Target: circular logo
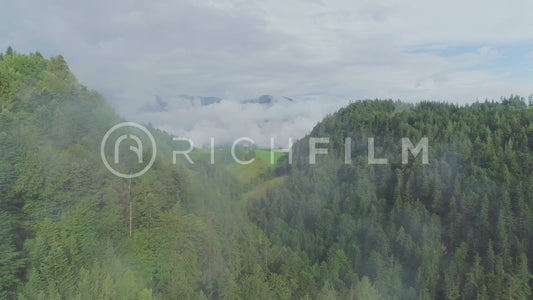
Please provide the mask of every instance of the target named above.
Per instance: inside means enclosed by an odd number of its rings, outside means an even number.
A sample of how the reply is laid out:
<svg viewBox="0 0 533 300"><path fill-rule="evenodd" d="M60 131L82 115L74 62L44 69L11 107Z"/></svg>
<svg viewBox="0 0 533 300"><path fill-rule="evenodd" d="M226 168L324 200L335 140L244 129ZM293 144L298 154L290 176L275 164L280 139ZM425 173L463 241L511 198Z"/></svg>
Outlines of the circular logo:
<svg viewBox="0 0 533 300"><path fill-rule="evenodd" d="M115 175L122 178L127 178L127 179L139 177L149 170L155 161L157 150L155 140L151 133L143 126L134 122L123 122L114 126L107 131L102 140L100 149L101 159L108 170ZM150 140L153 149L151 158L148 164L140 171L130 174L125 174L114 169L107 160L105 153L105 148L107 141L112 133L123 127L130 127L139 129L147 135ZM115 140L114 154L115 164L119 164L119 148L120 144L123 140L130 139L136 142L137 146L138 147L130 146L130 150L137 154L138 163L143 163L143 145L140 138L133 134L124 134Z"/></svg>

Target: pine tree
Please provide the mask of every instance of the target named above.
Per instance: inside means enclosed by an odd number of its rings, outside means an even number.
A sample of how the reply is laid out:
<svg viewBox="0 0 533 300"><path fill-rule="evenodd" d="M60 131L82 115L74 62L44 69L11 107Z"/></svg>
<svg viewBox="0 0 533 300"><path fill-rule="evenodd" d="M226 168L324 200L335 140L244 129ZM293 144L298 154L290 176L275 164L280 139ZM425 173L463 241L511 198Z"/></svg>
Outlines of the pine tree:
<svg viewBox="0 0 533 300"><path fill-rule="evenodd" d="M22 265L22 260L20 259L20 255L16 250L13 242L9 217L6 212L0 211L0 288L0 298L9 298L13 296L15 286L19 282L19 278L17 278L17 274Z"/></svg>

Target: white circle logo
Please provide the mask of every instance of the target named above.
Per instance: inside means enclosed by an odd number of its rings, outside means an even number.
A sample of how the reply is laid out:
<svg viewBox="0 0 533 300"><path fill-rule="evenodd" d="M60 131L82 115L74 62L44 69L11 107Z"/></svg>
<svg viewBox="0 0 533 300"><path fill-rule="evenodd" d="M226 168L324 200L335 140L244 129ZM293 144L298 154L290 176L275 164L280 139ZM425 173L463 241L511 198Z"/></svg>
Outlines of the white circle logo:
<svg viewBox="0 0 533 300"><path fill-rule="evenodd" d="M143 126L134 122L124 122L114 126L106 132L102 140L100 149L101 159L108 170L115 175L122 178L127 178L127 179L139 177L148 171L154 163L156 156L156 145L155 140L151 133ZM152 147L152 155L150 161L142 170L131 174L125 174L114 169L107 160L105 150L106 143L111 134L117 130L124 127L130 127L139 129L147 135L150 140ZM122 141L129 139L133 140L137 146L130 146L130 150L137 154L138 163L143 163L143 145L141 139L136 135L127 133L119 137L115 140L114 151L114 160L115 164L119 164L119 147Z"/></svg>

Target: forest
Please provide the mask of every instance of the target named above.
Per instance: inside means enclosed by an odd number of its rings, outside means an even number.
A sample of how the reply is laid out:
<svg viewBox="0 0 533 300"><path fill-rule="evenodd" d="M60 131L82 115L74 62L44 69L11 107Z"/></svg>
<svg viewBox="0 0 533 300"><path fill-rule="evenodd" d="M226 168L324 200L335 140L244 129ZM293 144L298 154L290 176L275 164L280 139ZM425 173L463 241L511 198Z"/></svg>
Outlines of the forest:
<svg viewBox="0 0 533 300"><path fill-rule="evenodd" d="M181 159L175 165L160 157L146 174L131 181L112 175L100 161L100 143L105 131L124 120L100 94L80 84L61 55L45 59L40 53L20 54L10 48L0 56L0 263L0 299L478 299L528 299L531 295L533 258L533 108L523 97L515 96L465 105L431 102L413 104L390 100L359 100L327 117L293 146L292 164L286 156L276 157L276 164L271 166L265 150L256 149L254 163L241 167L220 151L215 165L209 162L209 152L199 148L192 153L194 164ZM403 137L416 143L425 137L428 141L428 164L423 163L422 155L410 156L408 163L401 163ZM317 155L316 164L309 164L309 138L329 136L328 155ZM162 152L170 153L176 146L170 134L146 124ZM387 164L368 164L368 138L374 138L376 157L387 157ZM345 163L345 138L351 138L350 163ZM132 222L131 236L129 232L130 213Z"/></svg>

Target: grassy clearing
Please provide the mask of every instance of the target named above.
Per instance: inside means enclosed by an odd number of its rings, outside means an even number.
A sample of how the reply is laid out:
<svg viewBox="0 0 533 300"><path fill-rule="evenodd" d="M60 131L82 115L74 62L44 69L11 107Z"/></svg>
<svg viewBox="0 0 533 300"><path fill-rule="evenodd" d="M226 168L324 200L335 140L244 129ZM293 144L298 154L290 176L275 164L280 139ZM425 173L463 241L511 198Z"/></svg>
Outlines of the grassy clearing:
<svg viewBox="0 0 533 300"><path fill-rule="evenodd" d="M279 160L285 153L274 152L274 164L270 164L271 154L270 149L255 149L255 158L252 163L243 165L236 162L231 155L231 151L229 147L224 147L215 149L215 164L223 166L243 185L245 193L242 198L243 204L252 198L265 196L267 189L284 181L286 177L274 177L274 171ZM200 162L209 163L211 158L211 149L205 149L195 148L189 155L193 161Z"/></svg>
<svg viewBox="0 0 533 300"><path fill-rule="evenodd" d="M256 158L262 159L268 163L270 163L271 157L271 151L266 149L258 149L254 152L256 153ZM285 153L275 152L274 153L274 165L277 164L278 160L285 155Z"/></svg>
<svg viewBox="0 0 533 300"><path fill-rule="evenodd" d="M261 159L255 159L252 163L245 165L234 163L227 165L227 169L242 183L246 185L250 184L259 183L264 181L268 179L271 175L273 170L273 166Z"/></svg>

